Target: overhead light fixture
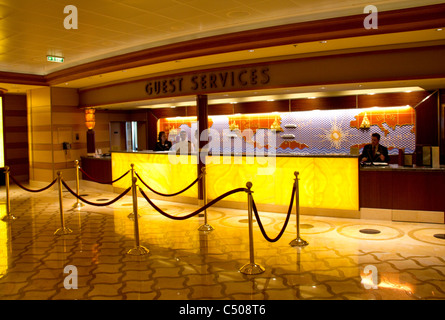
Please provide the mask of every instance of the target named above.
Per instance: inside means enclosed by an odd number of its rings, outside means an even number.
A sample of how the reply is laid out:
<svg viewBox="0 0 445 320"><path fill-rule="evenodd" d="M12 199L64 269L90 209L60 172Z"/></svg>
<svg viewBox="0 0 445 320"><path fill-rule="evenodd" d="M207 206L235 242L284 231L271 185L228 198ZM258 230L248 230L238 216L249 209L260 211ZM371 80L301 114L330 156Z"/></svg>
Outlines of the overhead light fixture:
<svg viewBox="0 0 445 320"><path fill-rule="evenodd" d="M444 29L440 28L437 28L436 31L442 31Z"/></svg>
<svg viewBox="0 0 445 320"><path fill-rule="evenodd" d="M47 57L47 61L50 62L62 63L64 62L64 58L62 57L52 56L48 55Z"/></svg>
<svg viewBox="0 0 445 320"><path fill-rule="evenodd" d="M328 42L325 40L319 42L322 44L326 44Z"/></svg>

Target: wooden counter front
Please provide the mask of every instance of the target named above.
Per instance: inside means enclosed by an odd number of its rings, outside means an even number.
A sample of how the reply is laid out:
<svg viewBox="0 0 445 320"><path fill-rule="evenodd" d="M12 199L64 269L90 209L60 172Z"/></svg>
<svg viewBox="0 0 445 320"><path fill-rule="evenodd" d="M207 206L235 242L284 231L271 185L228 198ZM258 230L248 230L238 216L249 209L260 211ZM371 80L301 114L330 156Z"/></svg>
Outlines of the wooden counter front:
<svg viewBox="0 0 445 320"><path fill-rule="evenodd" d="M409 216L403 217L403 210L409 211L430 212L429 214L433 218L428 222L444 223L445 201L444 193L445 187L445 168L409 167L401 167L397 165L391 165L387 167L365 167L360 169L360 181L359 185L360 195L360 207L365 208L388 209L396 212L397 218L392 220L414 221ZM412 215L415 213L406 213Z"/></svg>
<svg viewBox="0 0 445 320"><path fill-rule="evenodd" d="M90 176L96 180L104 182L112 181L111 157L103 157L99 158L89 157L81 157L81 168ZM83 180L94 181L84 174L81 174Z"/></svg>

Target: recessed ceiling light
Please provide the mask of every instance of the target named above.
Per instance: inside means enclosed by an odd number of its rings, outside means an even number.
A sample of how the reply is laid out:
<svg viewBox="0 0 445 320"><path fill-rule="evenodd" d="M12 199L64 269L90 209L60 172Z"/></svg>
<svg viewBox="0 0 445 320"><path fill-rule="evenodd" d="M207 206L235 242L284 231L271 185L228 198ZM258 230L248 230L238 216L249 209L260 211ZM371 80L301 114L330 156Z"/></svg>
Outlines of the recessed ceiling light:
<svg viewBox="0 0 445 320"><path fill-rule="evenodd" d="M436 31L442 31L444 29L440 28L437 28Z"/></svg>
<svg viewBox="0 0 445 320"><path fill-rule="evenodd" d="M252 50L248 50L248 52L252 53L256 50L250 49Z"/></svg>
<svg viewBox="0 0 445 320"><path fill-rule="evenodd" d="M325 40L324 41L320 41L320 43L325 44L328 42Z"/></svg>

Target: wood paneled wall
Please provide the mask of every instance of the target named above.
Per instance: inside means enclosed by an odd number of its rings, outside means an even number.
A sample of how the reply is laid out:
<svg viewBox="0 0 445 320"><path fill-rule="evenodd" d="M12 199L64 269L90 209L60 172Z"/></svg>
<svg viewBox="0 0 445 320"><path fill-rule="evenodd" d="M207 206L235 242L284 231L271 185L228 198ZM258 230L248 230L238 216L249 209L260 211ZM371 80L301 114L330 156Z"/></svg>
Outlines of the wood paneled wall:
<svg viewBox="0 0 445 320"><path fill-rule="evenodd" d="M28 126L29 148L30 180L44 182L50 182L57 177L57 171L61 171L65 180L75 180L74 160L80 159L81 155L86 153L86 137L82 132L84 129L84 115L82 110L78 109L78 95L76 89L50 87L46 88L30 90L28 94ZM71 144L71 150L63 150L63 142L67 142Z"/></svg>
<svg viewBox="0 0 445 320"><path fill-rule="evenodd" d="M5 165L9 166L11 174L18 180L23 182L29 180L29 167L28 144L27 104L26 95L5 94L3 97L3 106L4 110L3 117L3 124L5 160Z"/></svg>

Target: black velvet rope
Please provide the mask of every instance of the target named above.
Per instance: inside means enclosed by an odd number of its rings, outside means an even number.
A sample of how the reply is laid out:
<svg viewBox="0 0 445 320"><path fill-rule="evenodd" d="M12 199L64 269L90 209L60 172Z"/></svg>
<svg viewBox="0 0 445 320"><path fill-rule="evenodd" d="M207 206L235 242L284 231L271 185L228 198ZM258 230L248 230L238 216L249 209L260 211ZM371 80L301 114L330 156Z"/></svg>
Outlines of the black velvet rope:
<svg viewBox="0 0 445 320"><path fill-rule="evenodd" d="M131 170L129 170L121 176L118 178L114 180L110 181L105 181L107 182L96 180L96 179L92 177L81 168L79 166L79 170L90 179L94 181L95 182L102 184L111 184L116 182L120 180L127 175L130 171Z"/></svg>
<svg viewBox="0 0 445 320"><path fill-rule="evenodd" d="M293 203L295 196L295 189L296 191L295 184L293 186L291 199L286 218L283 227L278 235L274 238L270 238L266 233L264 227L261 222L255 203L252 196L252 203L253 211L257 221L262 234L267 241L271 242L275 242L279 240L282 236L283 235L289 221L293 205Z"/></svg>
<svg viewBox="0 0 445 320"><path fill-rule="evenodd" d="M10 176L10 177L15 184L26 191L36 193L44 191L48 189L54 185L57 180L57 178L54 180L47 186L41 189L35 190L30 189L25 187L21 184L11 175Z"/></svg>
<svg viewBox="0 0 445 320"><path fill-rule="evenodd" d="M108 202L104 203L97 203L91 202L78 195L72 190L69 187L65 182L66 181L62 180L62 183L65 188L74 196L83 202L87 203L87 204L95 206L107 206L112 204L120 199L130 191L132 187L127 188L126 190L114 199Z"/></svg>
<svg viewBox="0 0 445 320"><path fill-rule="evenodd" d="M170 197L175 196L184 192L190 188L199 181L202 177L202 175L201 175L194 181L188 186L184 189L175 193L171 194L167 194L161 193L153 189L147 184L143 181L141 177L136 173L137 178L143 183L145 187L146 187L151 191L156 194L161 195L159 196Z"/></svg>
<svg viewBox="0 0 445 320"><path fill-rule="evenodd" d="M142 195L153 208L161 214L168 218L175 220L184 220L192 217L198 214L206 209L210 207L224 198L230 195L234 194L238 192L245 192L248 190L245 188L237 188L223 194L208 203L204 206L197 210L185 216L179 217L170 215L155 205L148 197L142 189L140 189L140 191Z"/></svg>

